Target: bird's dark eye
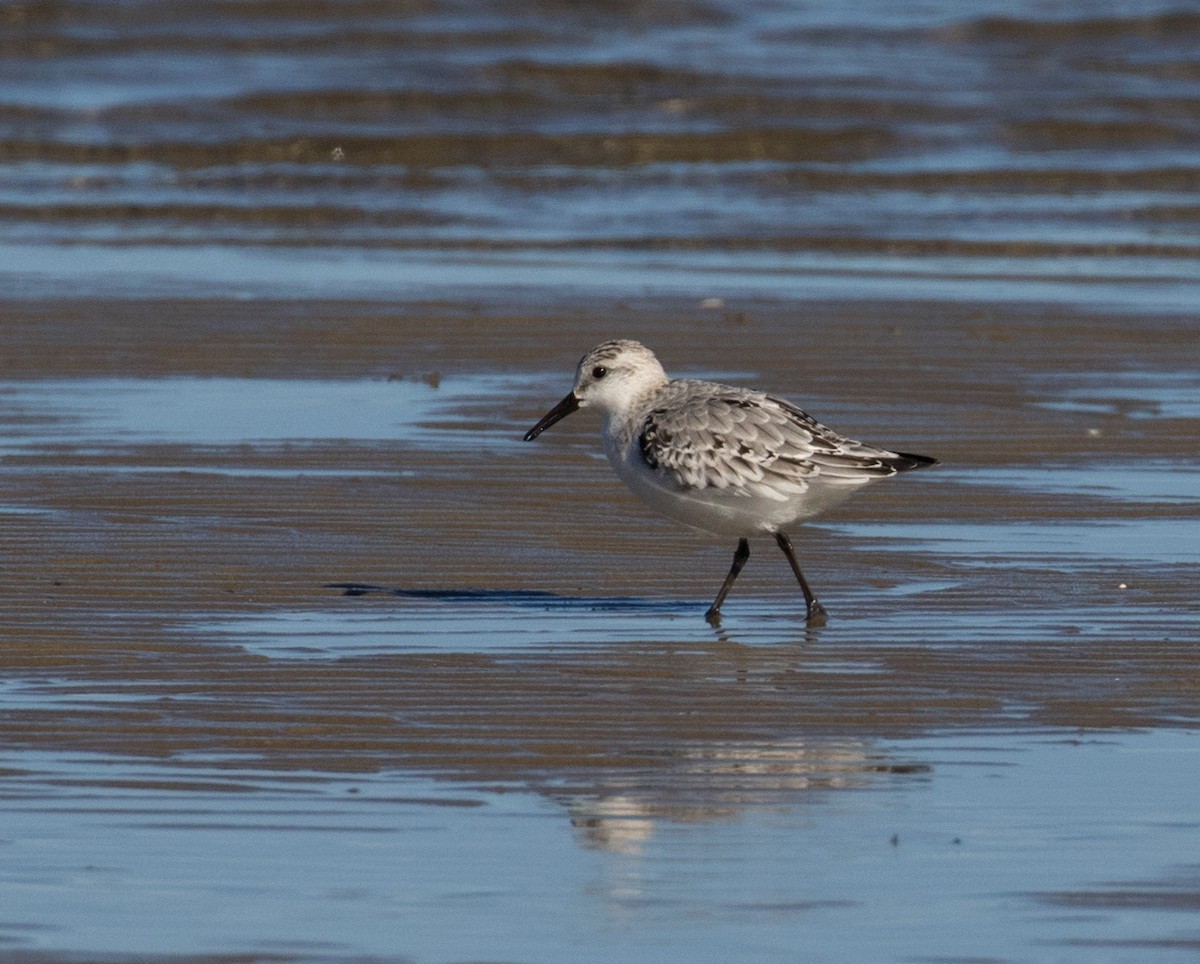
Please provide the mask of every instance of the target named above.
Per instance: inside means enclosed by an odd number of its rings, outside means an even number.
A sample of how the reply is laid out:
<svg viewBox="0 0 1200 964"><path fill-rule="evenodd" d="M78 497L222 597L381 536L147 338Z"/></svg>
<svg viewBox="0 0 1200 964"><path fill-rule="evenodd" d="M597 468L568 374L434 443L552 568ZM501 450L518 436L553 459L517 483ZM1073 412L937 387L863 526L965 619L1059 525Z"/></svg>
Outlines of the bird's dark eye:
<svg viewBox="0 0 1200 964"><path fill-rule="evenodd" d="M592 373L593 378L598 380L604 378L607 373L607 369L603 366L597 365L592 369Z"/></svg>

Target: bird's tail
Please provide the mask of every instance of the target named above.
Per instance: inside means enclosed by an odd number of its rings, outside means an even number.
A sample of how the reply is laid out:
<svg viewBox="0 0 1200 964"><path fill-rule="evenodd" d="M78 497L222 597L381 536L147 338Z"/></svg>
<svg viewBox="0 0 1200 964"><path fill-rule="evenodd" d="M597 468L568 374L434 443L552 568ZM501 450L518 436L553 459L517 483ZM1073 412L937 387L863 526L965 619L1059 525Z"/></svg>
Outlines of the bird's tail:
<svg viewBox="0 0 1200 964"><path fill-rule="evenodd" d="M939 459L910 453L896 453L895 457L883 461L890 466L899 472L917 469L939 464Z"/></svg>

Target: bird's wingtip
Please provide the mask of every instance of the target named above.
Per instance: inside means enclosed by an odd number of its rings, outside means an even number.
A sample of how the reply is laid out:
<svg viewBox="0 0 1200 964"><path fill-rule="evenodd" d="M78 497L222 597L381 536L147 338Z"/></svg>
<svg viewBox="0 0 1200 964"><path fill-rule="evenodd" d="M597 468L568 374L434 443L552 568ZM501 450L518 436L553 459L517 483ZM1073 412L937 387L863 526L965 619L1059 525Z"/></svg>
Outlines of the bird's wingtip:
<svg viewBox="0 0 1200 964"><path fill-rule="evenodd" d="M900 452L892 463L897 471L904 471L928 467L940 464L940 460L935 458L911 453L906 453Z"/></svg>

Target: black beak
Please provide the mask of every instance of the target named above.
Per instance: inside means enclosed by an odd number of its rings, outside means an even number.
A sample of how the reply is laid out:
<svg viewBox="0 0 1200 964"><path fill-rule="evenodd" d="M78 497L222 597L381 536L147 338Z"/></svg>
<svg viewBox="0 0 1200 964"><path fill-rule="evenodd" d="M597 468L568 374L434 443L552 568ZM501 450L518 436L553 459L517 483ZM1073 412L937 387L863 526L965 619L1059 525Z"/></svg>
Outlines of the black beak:
<svg viewBox="0 0 1200 964"><path fill-rule="evenodd" d="M544 416L524 436L524 441L531 441L552 425L579 409L580 405L579 399L572 391Z"/></svg>

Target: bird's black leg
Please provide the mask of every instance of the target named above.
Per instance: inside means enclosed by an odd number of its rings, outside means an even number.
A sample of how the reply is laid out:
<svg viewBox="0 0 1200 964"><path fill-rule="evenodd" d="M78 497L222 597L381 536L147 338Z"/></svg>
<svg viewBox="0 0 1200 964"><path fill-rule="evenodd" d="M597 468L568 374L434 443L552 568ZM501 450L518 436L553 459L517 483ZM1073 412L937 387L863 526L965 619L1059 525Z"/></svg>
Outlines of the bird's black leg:
<svg viewBox="0 0 1200 964"><path fill-rule="evenodd" d="M705 615L706 620L715 627L720 625L720 608L738 575L748 558L750 553L748 540L744 537L739 539L730 569L714 601Z"/></svg>
<svg viewBox="0 0 1200 964"><path fill-rule="evenodd" d="M807 610L807 621L813 625L823 625L826 620L827 614L824 608L815 597L806 580L797 561L792 544L788 537L783 532L776 532L775 537L778 545L785 555L795 575L804 594Z"/></svg>

